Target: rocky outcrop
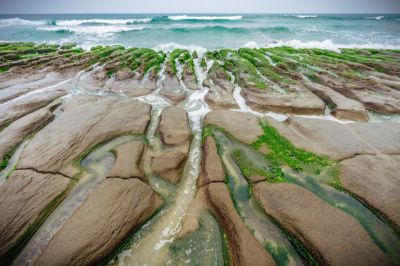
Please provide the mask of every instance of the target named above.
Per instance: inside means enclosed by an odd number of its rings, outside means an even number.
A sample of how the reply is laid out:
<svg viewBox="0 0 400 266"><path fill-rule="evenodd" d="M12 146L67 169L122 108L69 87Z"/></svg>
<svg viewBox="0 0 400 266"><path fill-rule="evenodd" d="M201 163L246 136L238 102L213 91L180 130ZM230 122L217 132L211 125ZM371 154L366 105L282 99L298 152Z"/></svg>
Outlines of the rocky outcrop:
<svg viewBox="0 0 400 266"><path fill-rule="evenodd" d="M315 94L319 96L326 104L334 110L330 113L339 119L345 120L360 121L368 121L369 119L368 115L363 105L359 102L352 99L348 98L326 86L315 83L305 80L304 85L311 91Z"/></svg>
<svg viewBox="0 0 400 266"><path fill-rule="evenodd" d="M161 139L163 140L164 144L173 146L182 144L188 146L192 138L192 134L190 129L188 115L186 111L180 108L172 107L172 106L166 108L162 113L160 122L158 130L160 134Z"/></svg>
<svg viewBox="0 0 400 266"><path fill-rule="evenodd" d="M284 122L278 122L272 119L264 118L268 123L276 128L282 136L286 138L297 147L331 157L332 159L339 160L351 157L358 154L375 154L379 153L394 154L400 153L400 124L396 123L357 123L343 124L332 121L294 117L290 117Z"/></svg>
<svg viewBox="0 0 400 266"><path fill-rule="evenodd" d="M78 97L66 103L63 107L63 111L56 120L51 123L45 128L36 134L26 147L21 155L21 159L17 167L18 169L29 168L34 168L39 171L48 172L60 172L65 175L72 176L77 173L77 169L73 168L70 164L86 150L94 146L110 139L115 136L125 133L139 134L144 132L150 120L150 105L134 100L127 100L109 97L105 98L82 97Z"/></svg>
<svg viewBox="0 0 400 266"><path fill-rule="evenodd" d="M215 125L226 130L230 134L240 141L249 144L257 140L259 136L263 134L263 131L260 125L259 121L257 117L248 113L244 113L226 110L217 110L211 112L207 114L204 120L204 124L208 124Z"/></svg>
<svg viewBox="0 0 400 266"><path fill-rule="evenodd" d="M223 183L210 183L209 185L205 186L206 192L211 205L218 217L226 233L229 243L228 242L229 253L232 265L275 265L273 258L265 250L248 229L236 211L227 186Z"/></svg>
<svg viewBox="0 0 400 266"><path fill-rule="evenodd" d="M400 155L395 155L391 156L385 155L360 155L341 162L341 169L340 180L343 187L353 193L362 200L380 211L389 220L393 222L396 226L400 228L400 174Z"/></svg>
<svg viewBox="0 0 400 266"><path fill-rule="evenodd" d="M35 263L35 265L94 265L99 263L108 255L131 233L135 230L155 212L160 206L162 202L161 198L152 191L150 187L138 179L127 179L113 178L104 180L95 191L64 225L53 238Z"/></svg>
<svg viewBox="0 0 400 266"><path fill-rule="evenodd" d="M388 114L400 114L400 92L387 86L374 82L367 83L360 81L355 81L348 83L342 80L333 78L326 75L317 74L317 77L323 84L333 89L343 95L347 97L355 100L360 102L364 105L366 109L381 113Z"/></svg>
<svg viewBox="0 0 400 266"><path fill-rule="evenodd" d="M150 157L151 171L156 174L172 182L177 183L181 178L184 166L188 156L190 142L192 138L192 134L190 129L188 116L185 110L175 107L167 107L162 113L158 131L166 149L159 153L151 154Z"/></svg>
<svg viewBox="0 0 400 266"><path fill-rule="evenodd" d="M268 111L280 113L298 114L305 115L323 115L325 111L325 104L318 97L306 90L301 91L296 93L287 93L289 94L270 92L265 92L258 90L243 90L242 94L245 99L247 104L254 110L263 111Z"/></svg>
<svg viewBox="0 0 400 266"><path fill-rule="evenodd" d="M39 89L43 89L47 87L54 86L66 79L71 77L72 75L66 78L59 73L51 73L42 79L20 84L17 84L10 87L4 88L0 90L0 104L15 98L23 94Z"/></svg>
<svg viewBox="0 0 400 266"><path fill-rule="evenodd" d="M221 160L218 154L216 144L213 138L209 136L206 139L203 145L202 152L202 156L201 171L200 175L197 180L197 187L201 187L213 182L225 182L225 175Z"/></svg>
<svg viewBox="0 0 400 266"><path fill-rule="evenodd" d="M275 219L288 231L302 241L314 256L321 264L332 265L390 265L390 262L383 252L377 247L367 233L356 220L347 214L329 205L312 193L302 188L292 184L270 184L264 183L259 183L254 186L254 194L267 214Z"/></svg>
<svg viewBox="0 0 400 266"><path fill-rule="evenodd" d="M5 183L0 186L0 258L10 251L21 237L30 232L34 231L36 227L40 224L57 204L57 199L66 189L70 179L57 174L45 174L39 173L33 170L17 170L12 173Z"/></svg>
<svg viewBox="0 0 400 266"><path fill-rule="evenodd" d="M162 153L151 158L151 164L152 172L174 183L178 183L181 178L183 170L187 157L187 152L183 151L179 149L175 149L166 150L166 151Z"/></svg>
<svg viewBox="0 0 400 266"><path fill-rule="evenodd" d="M8 102L0 106L0 128L7 125L20 118L45 106L52 102L54 100L61 97L67 93L62 89L60 90L54 90L46 91L34 94L17 100L17 99L13 102Z"/></svg>
<svg viewBox="0 0 400 266"><path fill-rule="evenodd" d="M192 68L187 64L186 64L183 71L182 76L183 81L187 88L191 90L198 90L199 88L197 82L196 76Z"/></svg>
<svg viewBox="0 0 400 266"><path fill-rule="evenodd" d="M0 132L0 159L4 157L5 154L11 151L29 135L42 128L54 118L54 116L49 107L43 108L24 117L16 121Z"/></svg>
<svg viewBox="0 0 400 266"><path fill-rule="evenodd" d="M163 85L161 90L160 91L160 95L164 96L165 97L171 101L175 103L178 103L182 101L186 98L186 94L182 87L181 86L179 81L175 74L173 73L170 65L167 65L167 67L165 77L162 84Z"/></svg>
<svg viewBox="0 0 400 266"><path fill-rule="evenodd" d="M108 176L112 177L127 178L132 178L136 177L143 180L145 179L143 170L141 166L141 161L143 153L144 147L143 141L132 141L117 147L115 150L115 152L117 159L115 163Z"/></svg>

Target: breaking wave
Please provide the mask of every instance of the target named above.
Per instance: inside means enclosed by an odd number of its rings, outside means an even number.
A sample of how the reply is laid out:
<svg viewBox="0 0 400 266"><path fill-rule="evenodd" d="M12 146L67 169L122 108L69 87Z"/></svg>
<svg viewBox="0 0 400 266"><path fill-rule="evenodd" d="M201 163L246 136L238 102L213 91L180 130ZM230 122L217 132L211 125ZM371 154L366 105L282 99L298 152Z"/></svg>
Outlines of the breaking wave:
<svg viewBox="0 0 400 266"><path fill-rule="evenodd" d="M286 15L284 16L289 16L302 19L314 18L318 18L318 15Z"/></svg>
<svg viewBox="0 0 400 266"><path fill-rule="evenodd" d="M260 47L275 47L288 46L299 49L302 48L318 48L322 49L331 50L340 53L340 48L356 48L360 49L364 48L375 49L400 49L400 45L382 44L377 43L359 44L338 44L329 39L322 41L310 41L306 42L294 39L295 40L283 41L275 41L268 43L265 45L260 45Z"/></svg>
<svg viewBox="0 0 400 266"><path fill-rule="evenodd" d="M72 20L64 20L56 21L56 25L61 26L76 26L81 25L96 24L105 25L103 24L114 25L126 25L143 23L147 23L151 22L152 18L145 18L141 19L92 19Z"/></svg>
<svg viewBox="0 0 400 266"><path fill-rule="evenodd" d="M191 16L183 15L179 15L177 16L168 16L168 19L177 21L182 20L205 20L209 21L216 20L240 20L244 17L242 16Z"/></svg>
<svg viewBox="0 0 400 266"><path fill-rule="evenodd" d="M44 20L28 20L22 19L15 17L17 18L1 19L0 20L0 27L17 26L33 26L44 25L48 24L48 21Z"/></svg>
<svg viewBox="0 0 400 266"><path fill-rule="evenodd" d="M109 36L114 34L115 33L131 31L138 31L143 30L143 27L136 27L124 25L119 26L115 26L109 25L111 26L69 26L71 27L63 26L41 27L37 28L39 29L37 30L48 31L63 33L72 33L86 35Z"/></svg>

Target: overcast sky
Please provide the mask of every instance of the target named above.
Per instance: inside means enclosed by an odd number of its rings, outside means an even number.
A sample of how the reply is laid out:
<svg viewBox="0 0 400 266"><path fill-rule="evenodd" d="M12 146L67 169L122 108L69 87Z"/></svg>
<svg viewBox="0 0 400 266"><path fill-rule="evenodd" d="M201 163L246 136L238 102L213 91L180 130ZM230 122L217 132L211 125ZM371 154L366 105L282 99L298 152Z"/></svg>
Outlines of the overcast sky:
<svg viewBox="0 0 400 266"><path fill-rule="evenodd" d="M0 13L6 14L31 13L400 13L400 0L0 0Z"/></svg>

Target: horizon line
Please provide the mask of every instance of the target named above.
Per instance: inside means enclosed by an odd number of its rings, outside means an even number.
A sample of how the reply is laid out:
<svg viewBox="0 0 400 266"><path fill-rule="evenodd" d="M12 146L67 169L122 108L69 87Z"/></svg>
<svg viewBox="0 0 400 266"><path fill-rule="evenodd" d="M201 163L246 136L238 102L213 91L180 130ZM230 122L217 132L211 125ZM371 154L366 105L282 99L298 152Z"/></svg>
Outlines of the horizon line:
<svg viewBox="0 0 400 266"><path fill-rule="evenodd" d="M232 12L233 13L225 12L207 12L203 13L203 12L198 13L194 12L167 12L163 13L153 12L130 12L126 13L122 12L111 12L107 13L99 12L88 12L76 13L74 12L56 13L2 13L0 12L0 15L86 15L93 14L106 15L110 14L131 15L139 15L143 14L152 15L172 15L170 14L179 15L287 15L285 14L292 15L299 15L303 14L308 15L400 15L400 13L340 13L331 13L323 12L319 13L311 12L289 12L285 13L279 12L264 12L260 13L256 12L248 12L244 13Z"/></svg>

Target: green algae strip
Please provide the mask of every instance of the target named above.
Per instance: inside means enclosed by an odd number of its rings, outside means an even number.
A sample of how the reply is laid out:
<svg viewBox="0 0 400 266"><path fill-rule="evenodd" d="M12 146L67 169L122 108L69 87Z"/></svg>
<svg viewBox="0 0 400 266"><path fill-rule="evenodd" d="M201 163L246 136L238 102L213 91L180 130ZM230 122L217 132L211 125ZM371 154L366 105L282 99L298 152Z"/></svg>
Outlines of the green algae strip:
<svg viewBox="0 0 400 266"><path fill-rule="evenodd" d="M252 196L252 187L242 175L243 171L236 163L234 157L234 151L245 150L244 155L254 162L263 160L261 155L251 147L241 143L230 137L217 127L206 125L205 135L212 135L216 140L218 151L224 164L227 174L227 183L231 196L235 208L257 240L265 247L266 251L270 253L278 265L302 265L301 260L284 232L277 227L265 214ZM257 162L253 165L256 168L262 168ZM267 171L268 168L264 168L263 171Z"/></svg>
<svg viewBox="0 0 400 266"><path fill-rule="evenodd" d="M377 212L366 206L351 194L346 191L342 188L338 177L340 169L336 162L324 156L319 156L307 151L297 148L293 145L285 138L281 136L276 129L264 122L262 125L264 133L259 139L250 146L243 144L241 145L248 153L241 151L235 150L231 155L243 174L244 175L250 175L256 173L260 174L260 167L253 160L255 157L248 155L249 151L255 153L255 149L260 149L262 145L267 145L268 149L268 153L264 155L264 164L270 166L275 164L270 161L272 158L283 175L285 181L301 186L310 191L332 206L338 208L352 216L363 226L377 246L391 257L393 261L398 261L400 252L400 242L396 230L391 227L389 223L385 222ZM237 191L237 195L232 194L233 198L244 200L248 194L247 189L242 189ZM288 236L290 240L298 249L302 249L300 243L297 239L292 239ZM208 135L212 135L212 129L218 130L218 127L211 127L204 133ZM223 148L223 144L217 142L219 147L219 153ZM228 183L232 190L233 178ZM239 212L241 207L237 207ZM229 134L225 134L230 138Z"/></svg>

